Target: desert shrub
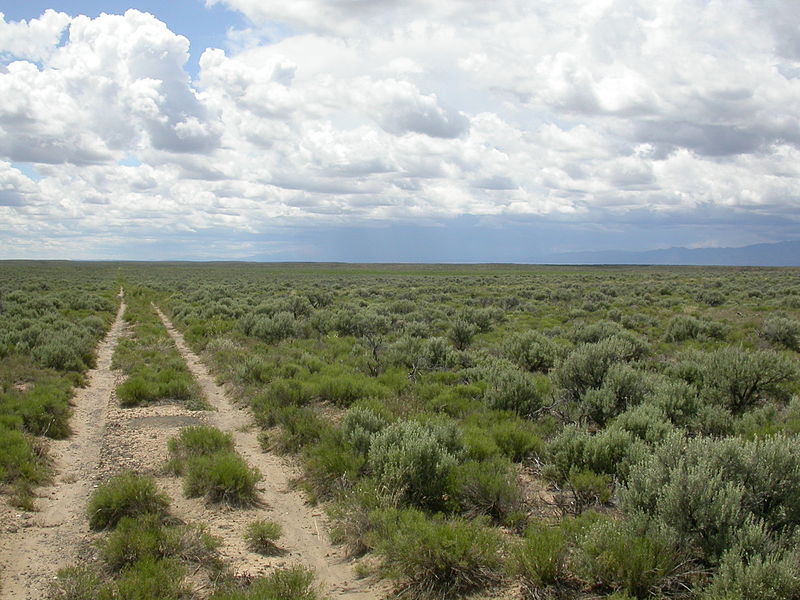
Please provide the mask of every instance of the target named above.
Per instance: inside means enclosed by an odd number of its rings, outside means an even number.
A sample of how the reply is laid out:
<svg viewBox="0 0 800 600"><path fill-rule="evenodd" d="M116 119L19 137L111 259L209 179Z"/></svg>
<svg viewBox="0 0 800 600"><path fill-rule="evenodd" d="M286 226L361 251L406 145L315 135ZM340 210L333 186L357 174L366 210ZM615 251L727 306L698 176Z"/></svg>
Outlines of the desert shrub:
<svg viewBox="0 0 800 600"><path fill-rule="evenodd" d="M90 340L73 337L68 334L57 334L41 344L34 347L32 351L33 358L42 366L65 371L83 371L93 363L92 349Z"/></svg>
<svg viewBox="0 0 800 600"><path fill-rule="evenodd" d="M158 400L159 396L158 386L152 381L140 375L135 375L128 378L117 387L117 397L122 407L131 407Z"/></svg>
<svg viewBox="0 0 800 600"><path fill-rule="evenodd" d="M46 479L47 470L44 462L37 452L31 438L20 431L8 429L0 425L0 482L13 482L17 480L24 480L34 483L42 482Z"/></svg>
<svg viewBox="0 0 800 600"><path fill-rule="evenodd" d="M553 367L556 357L556 349L553 341L538 332L533 330L513 334L504 340L502 347L502 354L521 368L531 372L547 372Z"/></svg>
<svg viewBox="0 0 800 600"><path fill-rule="evenodd" d="M388 425L389 421L387 417L367 407L355 406L349 409L343 417L341 425L342 431L345 437L355 450L365 456L368 454L372 436L380 431Z"/></svg>
<svg viewBox="0 0 800 600"><path fill-rule="evenodd" d="M493 441L502 454L514 462L520 462L532 456L539 457L545 455L545 443L542 439L531 427L526 421L507 419L492 425L489 431Z"/></svg>
<svg viewBox="0 0 800 600"><path fill-rule="evenodd" d="M426 368L435 370L451 368L456 362L456 355L445 338L439 337L434 337L429 339L423 344L422 351L422 363Z"/></svg>
<svg viewBox="0 0 800 600"><path fill-rule="evenodd" d="M518 576L521 580L528 597L535 597L536 591L542 588L559 583L567 578L568 541L563 529L556 527L549 527L539 523L534 523L527 528L524 539L513 550L509 566L511 574Z"/></svg>
<svg viewBox="0 0 800 600"><path fill-rule="evenodd" d="M570 336L572 341L579 344L592 343L596 343L613 337L619 334L623 331L623 327L618 323L614 321L599 321L590 325L583 325L576 328Z"/></svg>
<svg viewBox="0 0 800 600"><path fill-rule="evenodd" d="M621 414L610 423L609 427L617 428L631 433L635 436L651 445L657 445L675 431L675 427L667 418L663 410L656 405L645 403L627 410Z"/></svg>
<svg viewBox="0 0 800 600"><path fill-rule="evenodd" d="M573 469L580 471L588 470L596 473L612 475L624 479L632 465L637 463L648 450L646 444L627 431L613 428L608 428L594 435L579 427L569 424L550 443L548 449L549 460L546 469L547 476L560 483L567 481Z"/></svg>
<svg viewBox="0 0 800 600"><path fill-rule="evenodd" d="M484 396L484 400L490 409L510 411L522 417L530 417L534 415L544 406L548 390L546 378L538 378L528 373L514 369L508 369L500 368L489 373L488 384Z"/></svg>
<svg viewBox="0 0 800 600"><path fill-rule="evenodd" d="M724 294L716 290L705 289L700 291L697 296L697 301L713 307L719 306L725 303L726 299Z"/></svg>
<svg viewBox="0 0 800 600"><path fill-rule="evenodd" d="M648 397L647 403L661 410L667 419L677 426L686 426L693 421L701 407L701 402L698 396L698 391L695 386L683 380L664 377L655 381L651 393Z"/></svg>
<svg viewBox="0 0 800 600"><path fill-rule="evenodd" d="M304 406L310 403L315 395L315 391L312 386L303 381L295 379L274 379L269 386L268 391L268 397L278 406Z"/></svg>
<svg viewBox="0 0 800 600"><path fill-rule="evenodd" d="M206 456L222 451L233 451L234 446L232 435L210 426L190 426L182 429L179 435L169 440L168 447L171 457L167 467L168 471L180 475L183 471L188 461L197 456Z"/></svg>
<svg viewBox="0 0 800 600"><path fill-rule="evenodd" d="M286 406L275 411L275 420L281 427L281 434L276 446L277 450L287 453L296 452L303 448L319 441L332 427L317 415L315 411L307 407Z"/></svg>
<svg viewBox="0 0 800 600"><path fill-rule="evenodd" d="M601 387L608 371L615 364L633 359L638 352L633 343L629 340L620 336L616 336L594 343L584 344L576 348L555 371L554 381L566 392L568 398L575 400L580 399L587 390Z"/></svg>
<svg viewBox="0 0 800 600"><path fill-rule="evenodd" d="M188 591L183 583L185 569L178 561L167 559L158 560L148 557L133 564L123 571L120 578L113 587L115 591L111 597L115 600L181 600L186 597Z"/></svg>
<svg viewBox="0 0 800 600"><path fill-rule="evenodd" d="M50 588L48 597L52 600L87 600L92 599L103 600L110 599L112 592L106 585L100 572L91 566L85 564L66 568L60 569Z"/></svg>
<svg viewBox="0 0 800 600"><path fill-rule="evenodd" d="M276 544L277 540L282 536L282 529L279 523L267 520L257 520L248 524L244 536L246 542L251 551L270 556L280 554L281 550Z"/></svg>
<svg viewBox="0 0 800 600"><path fill-rule="evenodd" d="M691 339L695 339L699 336L701 329L701 324L699 320L689 315L676 315L670 319L667 325L665 336L666 341L671 342L679 342Z"/></svg>
<svg viewBox="0 0 800 600"><path fill-rule="evenodd" d="M366 462L366 453L361 453L349 443L345 435L339 430L332 430L323 435L317 443L307 446L304 453L304 463L309 481L318 495L328 495L351 484L356 480L363 470Z"/></svg>
<svg viewBox="0 0 800 600"><path fill-rule="evenodd" d="M249 334L268 343L275 343L295 335L297 328L295 317L292 313L288 312L279 312L272 316L257 316L249 328Z"/></svg>
<svg viewBox="0 0 800 600"><path fill-rule="evenodd" d="M114 531L104 540L100 542L100 554L105 564L112 570L120 570L131 564L149 557L156 560L167 558L172 558L185 562L200 564L216 560L215 552L221 541L207 534L202 527L180 524L165 524L161 515L148 514L136 518L124 517L119 521Z"/></svg>
<svg viewBox="0 0 800 600"><path fill-rule="evenodd" d="M703 364L702 379L707 395L714 401L718 402L735 414L739 414L751 408L763 397L779 395L784 391L782 387L797 376L797 367L783 356L772 351L760 350L749 351L739 347L725 347L705 355Z"/></svg>
<svg viewBox="0 0 800 600"><path fill-rule="evenodd" d="M316 600L320 597L314 586L314 574L306 568L301 566L296 566L291 568L277 569L267 576L253 579L248 579L244 585L233 586L213 594L210 600Z"/></svg>
<svg viewBox="0 0 800 600"><path fill-rule="evenodd" d="M319 399L330 402L339 406L348 407L358 400L373 396L378 397L384 395L384 391L381 386L369 378L352 374L343 374L339 375L325 376L319 380L317 387Z"/></svg>
<svg viewBox="0 0 800 600"><path fill-rule="evenodd" d="M581 541L580 546L582 554L578 569L580 575L587 580L603 587L622 591L636 598L641 599L652 597L671 589L679 589L682 577L688 569L685 556L676 546L675 540L667 533L658 529L649 522L639 519L628 519L623 521L601 521L595 524Z"/></svg>
<svg viewBox="0 0 800 600"><path fill-rule="evenodd" d="M626 486L620 493L621 506L630 512L640 512L670 528L677 537L696 550L704 562L715 563L727 549L732 547L744 523L751 521L761 522L770 534L787 535L796 530L800 517L800 451L791 439L779 435L745 442L738 439L685 438L672 436L654 451L652 455L631 469Z"/></svg>
<svg viewBox="0 0 800 600"><path fill-rule="evenodd" d="M368 466L380 484L402 496L408 501L419 506L428 507L436 507L442 503L450 471L457 463L456 453L461 448L455 448L452 432L442 425L431 423L421 423L414 421L401 421L387 427L373 437L368 456Z"/></svg>
<svg viewBox="0 0 800 600"><path fill-rule="evenodd" d="M612 480L610 475L606 474L599 474L587 469L583 470L572 468L567 479L567 487L572 493L574 500L574 511L579 514L590 506L607 504L611 498L612 488Z"/></svg>
<svg viewBox="0 0 800 600"><path fill-rule="evenodd" d="M450 495L458 504L463 514L471 519L483 515L491 517L495 522L504 523L510 515L519 509L521 501L521 493L516 482L516 477L509 461L496 457L483 461L468 461L455 467L450 474Z"/></svg>
<svg viewBox="0 0 800 600"><path fill-rule="evenodd" d="M800 351L800 323L796 320L781 316L772 316L765 320L760 330L760 335L772 344L785 347L792 350Z"/></svg>
<svg viewBox="0 0 800 600"><path fill-rule="evenodd" d="M473 324L463 319L456 319L450 326L448 333L449 338L457 350L465 350L471 343L477 329Z"/></svg>
<svg viewBox="0 0 800 600"><path fill-rule="evenodd" d="M260 480L261 476L257 470L249 467L245 461L238 455L232 452L222 451L213 454L198 456L187 462L185 469L185 478L184 487L187 497L205 496L210 502L221 502L233 505L240 506L253 504L256 499L255 483Z"/></svg>
<svg viewBox="0 0 800 600"><path fill-rule="evenodd" d="M127 472L116 476L97 488L92 495L87 511L91 528L97 530L115 526L124 517L135 517L147 514L165 515L169 504L169 500L165 493L158 492L154 478L141 476L131 472Z"/></svg>
<svg viewBox="0 0 800 600"><path fill-rule="evenodd" d="M382 571L397 582L397 593L402 597L414 599L437 598L450 598L484 589L500 579L500 540L494 531L478 522L459 519L448 520L427 518L423 513L412 510L391 510L383 512L378 518L377 531L380 540L376 550L383 557Z"/></svg>
<svg viewBox="0 0 800 600"><path fill-rule="evenodd" d="M629 408L640 404L650 392L650 385L646 374L633 368L625 363L616 363L609 367L603 379L602 387L589 389L584 393L579 409L595 423L600 426L605 425L608 420L617 416Z"/></svg>
<svg viewBox="0 0 800 600"><path fill-rule="evenodd" d="M783 551L765 555L760 554L748 555L740 550L734 549L723 556L721 563L710 584L700 595L701 600L792 600L800 597L800 573L798 573L798 557L796 553Z"/></svg>

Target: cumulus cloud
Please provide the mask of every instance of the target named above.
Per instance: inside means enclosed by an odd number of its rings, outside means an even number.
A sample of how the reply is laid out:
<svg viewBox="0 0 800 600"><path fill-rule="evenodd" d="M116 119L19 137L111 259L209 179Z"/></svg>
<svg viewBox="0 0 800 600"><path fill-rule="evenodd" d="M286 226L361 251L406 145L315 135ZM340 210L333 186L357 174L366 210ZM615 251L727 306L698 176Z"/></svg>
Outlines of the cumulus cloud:
<svg viewBox="0 0 800 600"><path fill-rule="evenodd" d="M566 0L555 3L503 0L489 4L475 0L206 0L242 12L250 21L249 44L202 51L195 81L185 72L190 42L150 15L135 10L93 19L49 11L29 21L0 23L0 208L18 232L117 231L122 237L232 230L253 236L286 224L294 227L475 217L499 219L550 218L563 222L668 223L729 211L759 219L793 219L800 194L800 40L792 0L708 2L704 0ZM10 163L32 162L44 177L33 182Z"/></svg>

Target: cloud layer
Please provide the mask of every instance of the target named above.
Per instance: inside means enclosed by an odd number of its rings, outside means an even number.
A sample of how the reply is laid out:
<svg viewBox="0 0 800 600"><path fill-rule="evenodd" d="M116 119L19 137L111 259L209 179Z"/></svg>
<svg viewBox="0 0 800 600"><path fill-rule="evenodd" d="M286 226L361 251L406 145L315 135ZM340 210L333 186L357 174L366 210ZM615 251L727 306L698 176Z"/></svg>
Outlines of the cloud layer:
<svg viewBox="0 0 800 600"><path fill-rule="evenodd" d="M423 0L206 0L242 12L253 26L203 52L196 80L186 73L189 43L151 15L134 10L92 19L50 11L26 22L0 22L0 254L8 257L29 255L37 247L58 256L133 256L136 241L187 240L183 251L170 250L170 256L206 256L201 248L232 258L269 251L282 239L282 258L326 258L286 244L288 230L403 224L432 226L464 218L491 218L495 228L522 220L618 234L641 228L692 226L695 237L680 243L736 245L800 235L800 30L794 24L794 1L709 0L566 0L562 2ZM713 240L703 228L714 222ZM787 226L769 229L767 222L782 222Z"/></svg>

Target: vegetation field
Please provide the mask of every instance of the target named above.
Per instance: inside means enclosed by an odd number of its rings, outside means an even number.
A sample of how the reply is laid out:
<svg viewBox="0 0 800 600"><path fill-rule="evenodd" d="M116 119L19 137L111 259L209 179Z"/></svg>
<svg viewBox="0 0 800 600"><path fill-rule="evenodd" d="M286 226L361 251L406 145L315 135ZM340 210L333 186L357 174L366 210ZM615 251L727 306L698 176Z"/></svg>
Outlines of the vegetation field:
<svg viewBox="0 0 800 600"><path fill-rule="evenodd" d="M233 399L251 412L262 453L280 455L302 467L295 485L326 514L331 538L344 549L367 585L404 599L455 598L473 594L513 598L693 598L715 600L800 599L800 362L800 269L399 265L191 263L0 263L0 475L12 504L30 504L31 489L49 476L44 438L69 436L70 392L93 362L92 350L113 319L119 288L126 289L130 335L117 346L114 362L127 375L116 391L121 406L174 401L194 410L206 407L200 388L163 329L154 307L160 308ZM121 514L101 543L113 574L75 571L63 575L71 584L89 578L110 597L306 598L315 595L309 570L278 570L250 585L230 584L215 552L220 543L181 519L152 485L129 472L108 485L146 487L157 510ZM185 428L154 460L183 476L186 494L257 512L258 474L229 434L210 427ZM147 555L133 566L116 558L115 549L134 530L192 543L195 558L185 559L179 544L173 555ZM163 595L123 595L149 578L181 579L194 562L202 562L212 584L199 591L165 583ZM280 555L283 525L259 516L244 533L248 547L265 555Z"/></svg>

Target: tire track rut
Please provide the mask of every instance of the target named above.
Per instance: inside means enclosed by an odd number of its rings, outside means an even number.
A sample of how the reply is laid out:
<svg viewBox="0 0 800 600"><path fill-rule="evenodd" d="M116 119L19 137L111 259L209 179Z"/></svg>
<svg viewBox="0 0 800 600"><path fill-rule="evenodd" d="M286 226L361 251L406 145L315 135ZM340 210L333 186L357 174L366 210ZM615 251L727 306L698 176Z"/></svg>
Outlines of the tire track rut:
<svg viewBox="0 0 800 600"><path fill-rule="evenodd" d="M326 521L321 511L308 506L298 492L290 489L291 479L300 473L286 461L273 454L266 454L261 450L249 410L238 407L230 400L222 387L218 385L198 356L187 346L182 335L163 312L156 307L157 312L209 402L217 411L208 415L209 422L220 429L232 433L236 449L250 465L258 468L263 476L260 487L264 507L256 510L257 516L269 518L280 523L283 529L283 535L279 543L289 554L282 562L299 562L314 570L324 592L335 598L359 598L374 600L384 597L388 589L382 584L356 578L352 566L341 549L333 546L326 532ZM211 531L223 537L227 543L233 532ZM235 532L241 545L241 532Z"/></svg>
<svg viewBox="0 0 800 600"><path fill-rule="evenodd" d="M113 352L124 330L123 316L126 306L121 290L121 301L113 324L106 336L98 345L96 367L87 372L86 387L78 388L73 399L74 408L70 423L74 433L65 440L58 440L50 442L50 453L54 461L54 483L37 490L38 512L31 515L15 511L11 513L12 523L0 540L0 600L42 599L46 597L51 583L59 569L73 564L90 553L92 535L89 529L85 511L91 492L102 478L99 467L108 411L116 386L117 376L111 368Z"/></svg>

